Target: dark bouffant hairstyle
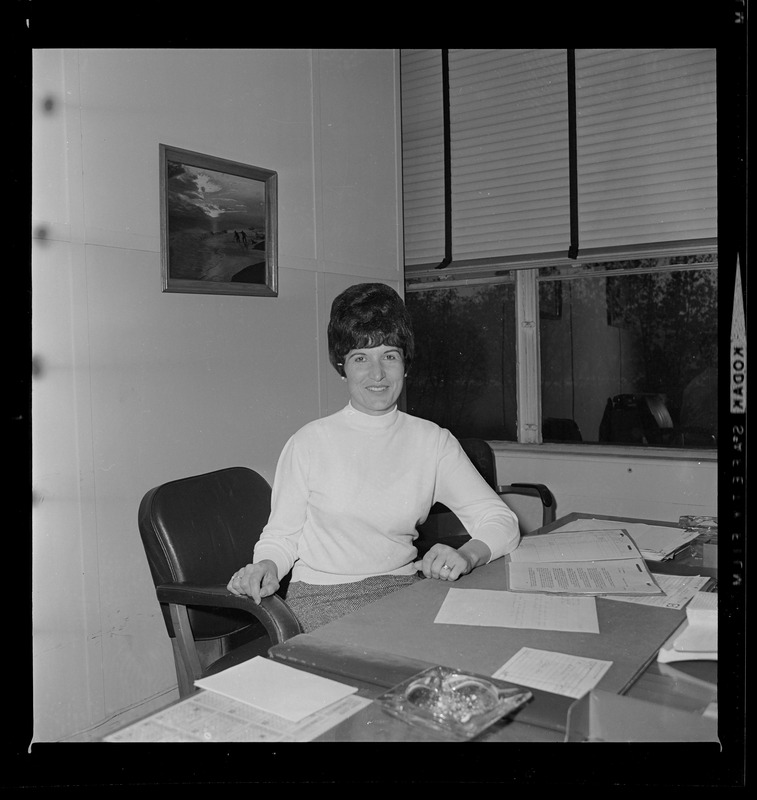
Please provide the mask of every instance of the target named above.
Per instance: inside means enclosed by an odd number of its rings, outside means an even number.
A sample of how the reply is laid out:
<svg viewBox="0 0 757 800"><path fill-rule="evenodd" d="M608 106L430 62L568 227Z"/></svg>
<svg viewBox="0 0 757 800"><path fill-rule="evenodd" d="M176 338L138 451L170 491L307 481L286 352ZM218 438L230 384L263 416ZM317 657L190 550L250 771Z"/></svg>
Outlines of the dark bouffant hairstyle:
<svg viewBox="0 0 757 800"><path fill-rule="evenodd" d="M346 355L352 350L384 345L402 348L406 369L411 364L414 353L414 338L410 316L400 295L389 286L379 283L364 283L351 286L334 299L332 304L330 321L328 327L328 345L330 361L339 374L344 376L344 363Z"/></svg>

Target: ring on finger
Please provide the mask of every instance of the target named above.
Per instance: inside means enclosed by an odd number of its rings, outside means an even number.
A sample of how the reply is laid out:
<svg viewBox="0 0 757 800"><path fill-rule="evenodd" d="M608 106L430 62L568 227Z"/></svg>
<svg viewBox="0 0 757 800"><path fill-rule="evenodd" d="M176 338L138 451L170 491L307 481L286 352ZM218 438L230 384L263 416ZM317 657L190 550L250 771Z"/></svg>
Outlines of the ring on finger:
<svg viewBox="0 0 757 800"><path fill-rule="evenodd" d="M452 568L446 564L444 564L441 569L442 570L446 570L448 571Z"/></svg>

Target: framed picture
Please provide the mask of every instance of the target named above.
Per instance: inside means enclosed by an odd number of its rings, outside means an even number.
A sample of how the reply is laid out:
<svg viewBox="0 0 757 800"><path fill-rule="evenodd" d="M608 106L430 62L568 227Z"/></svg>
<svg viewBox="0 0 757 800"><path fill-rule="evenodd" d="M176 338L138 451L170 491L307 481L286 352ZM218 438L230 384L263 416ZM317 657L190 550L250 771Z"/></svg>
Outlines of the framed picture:
<svg viewBox="0 0 757 800"><path fill-rule="evenodd" d="M277 296L277 172L160 144L161 242L162 287L164 292Z"/></svg>

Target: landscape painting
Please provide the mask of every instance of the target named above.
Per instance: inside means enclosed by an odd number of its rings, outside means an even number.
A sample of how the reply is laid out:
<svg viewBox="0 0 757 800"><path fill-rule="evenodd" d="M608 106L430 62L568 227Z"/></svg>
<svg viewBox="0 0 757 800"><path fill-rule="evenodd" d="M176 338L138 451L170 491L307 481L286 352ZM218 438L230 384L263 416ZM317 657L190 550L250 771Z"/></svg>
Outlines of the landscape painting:
<svg viewBox="0 0 757 800"><path fill-rule="evenodd" d="M160 144L161 190L161 257L163 292L277 296L277 175L274 171Z"/></svg>

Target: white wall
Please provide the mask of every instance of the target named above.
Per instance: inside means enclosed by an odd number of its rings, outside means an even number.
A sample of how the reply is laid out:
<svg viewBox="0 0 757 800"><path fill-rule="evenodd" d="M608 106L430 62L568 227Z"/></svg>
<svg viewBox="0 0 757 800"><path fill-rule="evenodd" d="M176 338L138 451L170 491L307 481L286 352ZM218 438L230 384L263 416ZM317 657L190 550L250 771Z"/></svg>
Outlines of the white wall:
<svg viewBox="0 0 757 800"><path fill-rule="evenodd" d="M545 445L525 447L504 442L496 442L492 444L495 453L499 483L529 482L546 484L555 496L557 517L577 512L677 522L681 515L718 515L718 459L712 454L699 454L689 451L671 455L654 448L618 447L595 445L555 446ZM541 525L541 509L537 501L508 494L504 499L519 516L523 533Z"/></svg>
<svg viewBox="0 0 757 800"><path fill-rule="evenodd" d="M272 481L277 457L287 437L304 422L338 409L347 400L342 383L327 362L324 325L332 298L346 286L364 280L382 280L401 290L401 223L396 52L389 50L129 50L37 50L33 62L33 349L38 369L33 385L33 585L35 741L61 740L137 710L142 713L176 696L173 659L136 526L138 502L151 486L182 476L236 464L251 466ZM279 298L161 293L160 277L159 142L278 171Z"/></svg>

